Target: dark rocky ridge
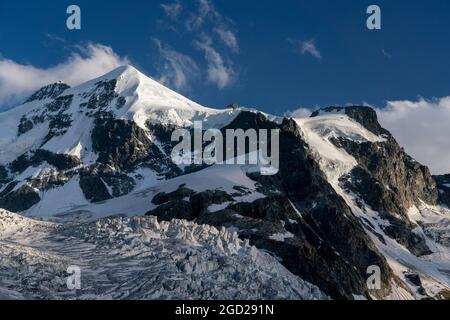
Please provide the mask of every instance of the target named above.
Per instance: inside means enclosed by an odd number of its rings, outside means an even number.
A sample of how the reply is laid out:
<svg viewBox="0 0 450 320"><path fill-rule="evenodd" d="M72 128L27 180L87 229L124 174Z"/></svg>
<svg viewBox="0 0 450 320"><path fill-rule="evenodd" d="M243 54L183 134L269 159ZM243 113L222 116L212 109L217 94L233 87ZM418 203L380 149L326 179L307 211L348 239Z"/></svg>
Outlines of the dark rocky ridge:
<svg viewBox="0 0 450 320"><path fill-rule="evenodd" d="M383 197L377 200L366 197L375 210L383 212L393 212L405 217L409 208L418 203L419 199L433 205L437 203L438 199L438 193L435 181L434 181L428 168L420 164L406 154L393 138L391 136L385 143L358 143L344 139L340 139L334 143L342 147L358 161L360 167L354 170L365 171L374 181L377 188L382 188L379 192ZM367 181L363 172L355 173L362 179ZM362 184L358 187L364 187Z"/></svg>
<svg viewBox="0 0 450 320"><path fill-rule="evenodd" d="M60 82L52 84L43 87L37 91L33 94L32 94L30 98L26 100L25 104L26 103L38 100L43 100L49 98L55 98L60 95L66 90L70 88L68 85Z"/></svg>
<svg viewBox="0 0 450 320"><path fill-rule="evenodd" d="M63 135L72 123L72 118L67 112L73 100L73 95L68 95L66 96L58 96L48 103L40 110L34 111L30 114L22 116L18 129L17 135L19 136L28 132L36 126L45 122L49 122L49 131L42 144L42 146L53 137L56 136Z"/></svg>
<svg viewBox="0 0 450 320"><path fill-rule="evenodd" d="M152 143L144 130L137 126L134 122L125 120L113 120L102 123L98 123L92 132L91 136L94 150L99 153L99 162L110 165L118 169L131 167L140 161L144 160L148 155Z"/></svg>
<svg viewBox="0 0 450 320"><path fill-rule="evenodd" d="M0 174L3 173L0 180L0 184L8 183L0 194L0 207L13 212L20 212L30 208L41 200L37 190L47 190L54 187L63 185L77 172L66 172L79 166L82 162L76 157L63 154L55 154L46 150L39 149L31 153L24 154L10 164L9 171L18 175L30 167L36 167L45 162L53 166L55 169L52 175L48 175L42 178L36 178L30 179L22 186L16 190L13 189L18 185L19 181L13 181L5 167L0 167Z"/></svg>
<svg viewBox="0 0 450 320"><path fill-rule="evenodd" d="M104 201L112 198L107 189L101 178L95 176L81 175L79 184L86 198L87 199L94 203Z"/></svg>
<svg viewBox="0 0 450 320"><path fill-rule="evenodd" d="M24 154L10 164L10 169L12 172L21 173L27 168L31 166L37 166L44 162L46 162L53 166L57 169L62 171L69 170L81 165L80 159L74 156L63 154L56 154L46 150L39 149L29 154Z"/></svg>
<svg viewBox="0 0 450 320"><path fill-rule="evenodd" d="M9 175L8 171L5 167L0 165L0 186L4 184L5 183L9 182Z"/></svg>
<svg viewBox="0 0 450 320"><path fill-rule="evenodd" d="M31 207L39 202L40 200L39 194L31 187L27 185L22 186L15 191L4 194L6 190L7 191L11 191L11 189L15 187L15 184L7 186L5 191L0 194L0 208L6 209L12 212L18 212L23 211Z"/></svg>
<svg viewBox="0 0 450 320"><path fill-rule="evenodd" d="M450 207L450 174L446 174L448 175L438 175L433 177L437 185L439 195L439 199L440 203L441 203L449 207Z"/></svg>

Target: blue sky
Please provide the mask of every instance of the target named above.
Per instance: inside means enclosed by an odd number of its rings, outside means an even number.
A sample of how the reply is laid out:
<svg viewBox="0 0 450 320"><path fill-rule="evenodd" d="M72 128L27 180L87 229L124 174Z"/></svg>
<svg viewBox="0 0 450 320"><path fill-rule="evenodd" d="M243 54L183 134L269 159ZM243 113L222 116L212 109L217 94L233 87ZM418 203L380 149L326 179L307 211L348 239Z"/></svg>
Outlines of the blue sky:
<svg viewBox="0 0 450 320"><path fill-rule="evenodd" d="M420 97L432 98L450 96L450 64L448 60L450 49L450 2L446 0L410 1L300 0L202 0L180 1L177 6L175 0L157 1L132 0L124 1L0 1L0 59L43 70L65 63L76 54L85 59L94 53L86 47L100 44L112 48L107 53L119 61L128 61L146 73L203 105L221 107L233 102L279 115L299 108L363 102L382 107L389 100L414 100ZM71 4L80 5L82 12L82 31L69 31L66 27L66 7ZM366 9L371 4L380 5L382 13L382 31L371 31L366 28Z"/></svg>

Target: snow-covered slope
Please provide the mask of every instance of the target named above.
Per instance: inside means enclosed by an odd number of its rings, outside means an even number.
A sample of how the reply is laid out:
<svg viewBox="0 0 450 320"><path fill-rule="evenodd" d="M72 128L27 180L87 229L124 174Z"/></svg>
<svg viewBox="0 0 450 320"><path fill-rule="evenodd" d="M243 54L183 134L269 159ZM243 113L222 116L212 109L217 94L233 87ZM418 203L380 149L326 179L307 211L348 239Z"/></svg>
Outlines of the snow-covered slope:
<svg viewBox="0 0 450 320"><path fill-rule="evenodd" d="M44 193L43 200L23 213L27 216L44 218L58 221L87 220L91 221L101 218L113 216L128 216L143 215L156 207L151 201L154 196L162 192L170 193L183 186L197 192L209 190L221 190L230 194L237 191L232 188L238 187L247 189L245 195L235 197L235 201L252 202L265 196L256 190L256 183L246 176L246 166L232 165L227 166L216 165L194 173L185 175L165 181L159 181L155 179L150 179L141 187L126 195L97 203L91 203L85 199L78 186L77 176L63 186L52 189Z"/></svg>
<svg viewBox="0 0 450 320"><path fill-rule="evenodd" d="M0 209L0 299L327 299L319 289L291 274L273 257L238 239L237 234L207 226L201 226L184 221L160 222L154 217L143 217L108 219L90 223L60 225L28 219ZM67 286L68 266L78 266L81 272L81 290L70 291Z"/></svg>
<svg viewBox="0 0 450 320"><path fill-rule="evenodd" d="M219 110L204 107L167 88L130 66L123 66L101 77L72 88L60 83L52 84L37 91L26 103L0 115L0 206L17 212L29 211L35 214L46 208L46 203L58 203L51 212L64 212L71 208L123 195L155 185L160 180L183 173L183 167L177 168L170 160L170 134L175 127L189 127L197 120L201 120L206 128L211 127L219 129L230 122L239 114L240 110L225 109ZM86 190L87 180L96 182L100 189ZM19 199L28 199L18 206ZM47 216L52 213L41 213Z"/></svg>
<svg viewBox="0 0 450 320"><path fill-rule="evenodd" d="M4 165L14 160L19 156L34 149L41 148L56 153L65 153L79 156L84 153L85 163L89 163L89 151L91 153L90 134L94 125L94 108L102 107L101 111L111 113L115 119L133 120L142 130L147 130L147 122L166 125L189 126L196 120L210 121L214 125L223 125L230 121L237 112L232 110L218 110L204 107L190 100L167 88L130 66L124 66L96 79L92 80L73 88L68 88L61 92L57 97L69 97L48 111L48 104L54 102L56 97L50 97L44 95L37 100L33 100L0 115L0 165ZM46 138L53 116L63 114L71 119L71 124L63 134L54 136L47 142ZM32 129L18 136L18 129L22 120L26 118L30 120L37 119Z"/></svg>
<svg viewBox="0 0 450 320"><path fill-rule="evenodd" d="M339 148L331 142L331 139L336 139L343 138L358 142L381 142L386 140L382 137L377 136L365 128L360 124L346 115L340 112L336 113L321 113L321 116L307 118L295 119L301 130L304 138L311 148L314 153L324 172L331 181L336 180L346 173L350 172L357 164L356 160L344 150Z"/></svg>

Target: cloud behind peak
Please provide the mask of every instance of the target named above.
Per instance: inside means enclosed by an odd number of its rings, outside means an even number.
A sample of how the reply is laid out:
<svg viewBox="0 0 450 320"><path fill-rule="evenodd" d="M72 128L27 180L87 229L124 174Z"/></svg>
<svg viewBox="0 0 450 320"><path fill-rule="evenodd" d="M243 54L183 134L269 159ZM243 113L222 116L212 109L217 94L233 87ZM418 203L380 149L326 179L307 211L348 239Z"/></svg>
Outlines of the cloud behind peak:
<svg viewBox="0 0 450 320"><path fill-rule="evenodd" d="M111 47L93 43L89 43L84 45L78 45L69 56L67 60L54 66L46 68L37 67L27 64L21 64L5 58L0 55L0 111L10 108L22 102L31 94L38 89L48 84L61 81L70 85L74 86L102 75L122 65L129 64L129 60L125 57L121 57L113 51Z"/></svg>

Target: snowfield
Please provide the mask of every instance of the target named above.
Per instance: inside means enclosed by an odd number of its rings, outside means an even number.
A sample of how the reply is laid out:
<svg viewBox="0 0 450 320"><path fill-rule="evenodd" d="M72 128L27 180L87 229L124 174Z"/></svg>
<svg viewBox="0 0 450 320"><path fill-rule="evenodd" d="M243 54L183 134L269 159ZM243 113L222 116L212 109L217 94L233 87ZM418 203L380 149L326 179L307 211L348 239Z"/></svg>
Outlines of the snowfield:
<svg viewBox="0 0 450 320"><path fill-rule="evenodd" d="M309 145L315 155L318 162L330 181L335 181L345 174L351 171L357 164L356 160L344 150L336 147L330 140L332 138L344 138L359 142L383 142L384 138L376 136L361 125L344 114L338 113L331 114L327 113L318 117L295 119L300 128L303 136L305 140Z"/></svg>

